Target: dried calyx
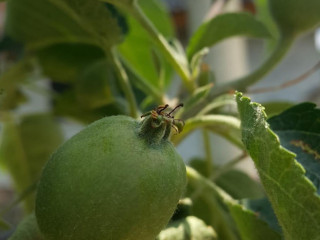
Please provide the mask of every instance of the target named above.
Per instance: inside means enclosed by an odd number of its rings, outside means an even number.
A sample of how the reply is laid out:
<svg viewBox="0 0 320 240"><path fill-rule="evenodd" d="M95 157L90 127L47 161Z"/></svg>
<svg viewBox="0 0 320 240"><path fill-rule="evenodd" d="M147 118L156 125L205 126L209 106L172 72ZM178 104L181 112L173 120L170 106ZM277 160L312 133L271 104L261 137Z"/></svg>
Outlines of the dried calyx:
<svg viewBox="0 0 320 240"><path fill-rule="evenodd" d="M145 138L148 143L152 144L156 144L164 140L168 140L171 133L172 128L175 134L180 133L183 129L184 125L184 121L180 119L175 119L173 115L172 115L174 111L183 106L183 104L178 105L169 112L166 111L169 107L168 103L164 105L160 105L153 110L142 115L141 118L145 118L141 123L139 134L141 137Z"/></svg>

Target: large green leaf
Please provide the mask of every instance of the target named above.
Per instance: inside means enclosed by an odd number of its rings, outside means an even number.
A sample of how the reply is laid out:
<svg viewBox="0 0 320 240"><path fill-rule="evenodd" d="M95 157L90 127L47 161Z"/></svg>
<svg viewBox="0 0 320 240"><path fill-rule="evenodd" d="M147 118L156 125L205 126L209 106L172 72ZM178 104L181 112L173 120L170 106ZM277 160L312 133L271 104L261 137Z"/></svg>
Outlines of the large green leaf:
<svg viewBox="0 0 320 240"><path fill-rule="evenodd" d="M241 93L237 93L236 98L241 119L242 139L256 166L262 183L282 228L285 238L289 240L310 240L319 239L320 223L320 199L316 192L316 188L309 179L305 177L305 169L295 159L295 154L282 147L276 134L269 128L263 108L260 104L251 102L249 98L243 97Z"/></svg>
<svg viewBox="0 0 320 240"><path fill-rule="evenodd" d="M2 127L0 147L0 161L10 173L15 183L18 192L23 192L35 183L39 177L43 166L53 152L62 141L62 133L57 123L53 119L51 115L43 114L35 114L31 115L28 115L22 118L20 123L18 124L14 121L13 117L9 115L4 115ZM34 204L34 196L31 194L25 198L25 204L27 211L33 210Z"/></svg>
<svg viewBox="0 0 320 240"><path fill-rule="evenodd" d="M265 38L270 37L270 33L263 23L255 19L252 15L245 13L225 13L218 16L201 25L193 35L187 48L187 52L189 59L197 52L206 47L210 47L219 42L227 38L234 36L244 36L258 38Z"/></svg>
<svg viewBox="0 0 320 240"><path fill-rule="evenodd" d="M296 153L297 154L296 159L306 169L306 175L313 183L316 187L319 195L320 191L320 120L320 109L315 109L316 105L311 103L302 103L287 110L277 116L272 117L268 121L272 130L279 136L282 146Z"/></svg>
<svg viewBox="0 0 320 240"><path fill-rule="evenodd" d="M30 0L26 1L22 0L10 0L7 4L6 30L8 34L16 40L25 44L28 49L38 49L53 44L70 42L77 43L81 43L97 45L105 49L117 43L121 40L121 30L116 19L102 2L87 0Z"/></svg>
<svg viewBox="0 0 320 240"><path fill-rule="evenodd" d="M291 1L283 0L269 0L269 5L271 13L283 35L290 36L294 36L311 29L315 27L320 24L320 0L289 0Z"/></svg>
<svg viewBox="0 0 320 240"><path fill-rule="evenodd" d="M172 68L164 59L160 52L155 51L154 43L148 34L140 24L132 17L128 17L129 29L129 33L124 42L120 45L119 49L126 63L134 72L136 74L145 81L154 86L163 88L168 85L172 72ZM160 2L156 0L140 0L139 4L149 19L159 31L166 37L173 37L173 27L168 12Z"/></svg>

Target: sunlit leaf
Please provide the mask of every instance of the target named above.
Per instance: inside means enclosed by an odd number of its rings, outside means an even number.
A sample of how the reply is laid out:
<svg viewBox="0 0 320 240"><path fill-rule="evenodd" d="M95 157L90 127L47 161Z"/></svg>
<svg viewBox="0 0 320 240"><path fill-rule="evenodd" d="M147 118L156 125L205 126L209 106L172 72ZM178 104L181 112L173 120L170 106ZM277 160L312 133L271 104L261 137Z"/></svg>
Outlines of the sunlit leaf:
<svg viewBox="0 0 320 240"><path fill-rule="evenodd" d="M120 45L119 49L125 61L131 69L145 81L154 86L161 87L166 86L169 82L172 72L171 66L165 61L162 54L153 50L155 47L153 42L148 34L138 22L131 17L128 16L129 32L124 42ZM167 11L161 3L160 1L154 0L140 0L139 4L150 20L165 37L173 37L173 28L170 17Z"/></svg>
<svg viewBox="0 0 320 240"><path fill-rule="evenodd" d="M222 14L202 24L193 35L188 46L187 51L189 59L197 52L201 50L206 47L210 47L219 42L227 38L234 36L242 36L258 38L266 38L270 37L270 33L263 23L255 19L253 16L246 13L225 13L227 14Z"/></svg>

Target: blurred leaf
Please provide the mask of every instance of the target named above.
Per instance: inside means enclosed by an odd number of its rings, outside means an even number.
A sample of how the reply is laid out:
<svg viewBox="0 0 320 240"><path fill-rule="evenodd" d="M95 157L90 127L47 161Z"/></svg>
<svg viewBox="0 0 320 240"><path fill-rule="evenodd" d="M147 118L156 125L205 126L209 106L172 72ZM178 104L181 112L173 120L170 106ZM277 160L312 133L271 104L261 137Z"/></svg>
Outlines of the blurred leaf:
<svg viewBox="0 0 320 240"><path fill-rule="evenodd" d="M112 65L106 61L102 61L96 62L86 67L79 79L75 85L76 96L78 100L84 107L89 108L97 108L111 103L115 101L114 97L118 94L114 72L112 70Z"/></svg>
<svg viewBox="0 0 320 240"><path fill-rule="evenodd" d="M236 97L241 120L242 136L243 141L255 164L266 192L276 214L286 239L299 240L311 240L319 238L320 224L320 198L316 194L316 189L312 182L305 177L305 169L294 159L296 155L284 148L280 145L278 136L269 128L263 108L260 104L251 102L249 98L243 97L239 92ZM312 113L311 116L305 116L298 122L294 125L297 130L299 126L309 127L314 133L318 128L312 129ZM306 105L302 105L294 110L295 114L299 114Z"/></svg>
<svg viewBox="0 0 320 240"><path fill-rule="evenodd" d="M69 43L61 43L63 44L58 44L45 48L41 49L36 52L39 62L45 75L51 78L51 80L59 82L74 82L79 76L79 74L86 66L91 64L98 60L105 59L105 55L103 51L99 48L93 45Z"/></svg>
<svg viewBox="0 0 320 240"><path fill-rule="evenodd" d="M175 211L170 220L171 222L173 221L180 220L190 215L191 215L192 204L192 200L189 198L182 198L184 199L180 199L177 206Z"/></svg>
<svg viewBox="0 0 320 240"><path fill-rule="evenodd" d="M206 47L210 47L219 42L227 38L234 36L244 36L258 38L266 38L270 37L270 33L263 23L255 19L253 16L246 13L225 13L227 14L222 14L202 24L192 36L189 44L187 48L187 54L189 59L191 59L195 53L201 50Z"/></svg>
<svg viewBox="0 0 320 240"><path fill-rule="evenodd" d="M214 73L207 64L203 63L202 63L200 67L200 70L197 81L198 82L198 86L202 87L210 83L215 84L216 80Z"/></svg>
<svg viewBox="0 0 320 240"><path fill-rule="evenodd" d="M245 148L244 147L242 142L241 141L241 133L239 129L235 126L226 125L222 124L219 127L219 124L215 125L212 125L207 127L207 129L214 133L219 135L221 136L237 147L241 149ZM207 115L210 116L212 115Z"/></svg>
<svg viewBox="0 0 320 240"><path fill-rule="evenodd" d="M262 220L266 222L275 232L282 233L282 229L279 225L278 221L271 205L270 201L265 197L266 198L256 199L244 199L240 201L241 204L248 209L254 212L257 217Z"/></svg>
<svg viewBox="0 0 320 240"><path fill-rule="evenodd" d="M156 239L157 240L184 240L188 239L197 240L216 240L217 236L213 228L209 226L208 226L200 219L193 216L189 216L185 218L180 220L174 221L167 226L166 229L162 230Z"/></svg>
<svg viewBox="0 0 320 240"><path fill-rule="evenodd" d="M268 117L271 117L275 115L279 114L289 108L295 104L288 102L265 102L267 103L263 103L264 108L265 106L265 111Z"/></svg>
<svg viewBox="0 0 320 240"><path fill-rule="evenodd" d="M19 130L19 128L14 121L13 117L7 114L2 116L2 128L0 146L0 156L1 164L5 166L8 170L15 183L18 190L20 192L27 188L31 182L31 177L28 170L29 169L27 157L24 149Z"/></svg>
<svg viewBox="0 0 320 240"><path fill-rule="evenodd" d="M209 93L213 86L213 85L214 84L210 83L206 85L198 88L186 99L184 104L183 111L187 111L188 110L193 106L198 103L206 97Z"/></svg>
<svg viewBox="0 0 320 240"><path fill-rule="evenodd" d="M1 218L0 219L0 230L2 231L9 230L11 228L9 224L4 220Z"/></svg>
<svg viewBox="0 0 320 240"><path fill-rule="evenodd" d="M269 0L270 11L274 19L283 35L287 37L296 36L306 31L310 30L314 28L320 24L320 0L303 0L305 1L295 0L288 1L286 0Z"/></svg>
<svg viewBox="0 0 320 240"><path fill-rule="evenodd" d="M279 32L277 26L274 21L271 15L268 4L269 1L267 0L255 0L255 4L257 8L257 19L263 22L266 26L270 32L272 36L272 38L267 39L268 44L267 45L267 49L265 50L273 50L276 45L277 41L279 38Z"/></svg>
<svg viewBox="0 0 320 240"><path fill-rule="evenodd" d="M39 229L35 215L33 213L24 218L24 219L18 226L14 233L9 239L10 240L45 240L45 239L42 235Z"/></svg>
<svg viewBox="0 0 320 240"><path fill-rule="evenodd" d="M186 196L192 199L192 215L193 215L203 220L207 224L213 227L220 239L227 240L238 240L236 232L236 227L233 222L229 212L225 205L220 201L216 195L211 192L208 188L198 181L193 181L189 178L187 189Z"/></svg>
<svg viewBox="0 0 320 240"><path fill-rule="evenodd" d="M44 165L51 155L56 149L63 141L63 135L60 127L53 117L49 114L43 113L45 114L33 114L27 115L22 118L19 126L21 139L25 152L26 156L28 160L29 173L31 177L31 184L40 177L41 171Z"/></svg>
<svg viewBox="0 0 320 240"><path fill-rule="evenodd" d="M22 192L29 188L39 177L43 166L53 152L62 141L62 134L59 127L50 115L44 114L40 114L28 115L22 118L20 124L15 123L14 119L10 115L6 114L3 120L3 130L1 135L0 150L0 159L2 163L8 170L13 178L18 191ZM34 195L30 195L25 198L25 204L27 211L31 211L34 206Z"/></svg>
<svg viewBox="0 0 320 240"><path fill-rule="evenodd" d="M219 174L214 180L215 184L217 185L235 199L252 198L259 198L264 196L264 193L260 184L245 173L239 170L235 169L230 169L229 171ZM195 169L205 177L209 178L212 176L208 176L207 165L206 160L202 159L195 158L190 161L189 165ZM219 166L214 166L213 171L219 171Z"/></svg>
<svg viewBox="0 0 320 240"><path fill-rule="evenodd" d="M0 52L10 52L11 55L13 53L17 55L21 55L23 50L23 48L21 44L13 40L12 38L5 34L1 39L0 42Z"/></svg>
<svg viewBox="0 0 320 240"><path fill-rule="evenodd" d="M74 90L67 90L62 93L56 96L54 103L54 114L60 116L66 116L82 122L87 124L102 118L106 116L124 114L122 115L127 115L125 102L122 102L121 99L116 99L117 101L113 103L109 104L105 106L93 109L89 109L82 105L78 100L76 94Z"/></svg>
<svg viewBox="0 0 320 240"><path fill-rule="evenodd" d="M184 129L181 133L177 135L173 135L171 140L174 144L178 144L189 134L193 131L198 128L206 128L211 131L215 133L220 135L232 143L240 148L243 148L243 145L241 141L240 132L240 123L239 119L231 116L215 114L210 115L190 117L185 123Z"/></svg>
<svg viewBox="0 0 320 240"><path fill-rule="evenodd" d="M31 0L27 1L21 0L10 0L7 4L6 32L16 40L25 44L28 49L37 49L60 43L79 43L95 45L105 49L117 43L119 43L122 37L121 30L118 25L117 19L113 17L111 13L103 3L98 1L84 0Z"/></svg>
<svg viewBox="0 0 320 240"><path fill-rule="evenodd" d="M237 225L242 239L255 240L270 239L274 240L278 240L282 239L281 235L277 232L270 228L266 222L259 218L258 214L250 210L239 204L235 203L228 203L229 208L232 216Z"/></svg>
<svg viewBox="0 0 320 240"><path fill-rule="evenodd" d="M214 114L212 113L217 113L213 110L229 105L235 105L234 97L233 94L223 94L218 97L217 97L209 103L208 104L203 106L202 110L197 114L200 115L204 115L209 113Z"/></svg>
<svg viewBox="0 0 320 240"><path fill-rule="evenodd" d="M278 135L282 146L291 151L297 154L296 159L304 168L306 171L306 175L313 183L317 189L318 194L320 194L320 122L320 109L315 109L316 105L311 103L303 103L292 107L277 116L272 117L268 121L272 130Z"/></svg>
<svg viewBox="0 0 320 240"><path fill-rule="evenodd" d="M159 79L164 78L164 86L168 85L172 72L171 66L166 62L161 54L157 52L155 56L153 49L155 47L152 40L142 26L135 20L131 17L128 17L129 29L129 33L124 42L119 46L119 50L129 68L142 79L152 86L159 87L161 86ZM174 32L170 17L167 10L164 7L160 1L154 0L140 0L139 4L149 19L162 34L166 37L172 37Z"/></svg>
<svg viewBox="0 0 320 240"><path fill-rule="evenodd" d="M34 69L33 67L32 60L28 59L24 59L19 62L13 65L0 76L0 111L6 110L14 108L21 102L26 101L24 96L19 89L19 84L30 76Z"/></svg>
<svg viewBox="0 0 320 240"><path fill-rule="evenodd" d="M232 169L220 175L215 181L215 182L218 186L224 190L231 196L235 199L252 198L256 198L263 197L264 195L264 191L263 193L262 187L259 183L240 170Z"/></svg>

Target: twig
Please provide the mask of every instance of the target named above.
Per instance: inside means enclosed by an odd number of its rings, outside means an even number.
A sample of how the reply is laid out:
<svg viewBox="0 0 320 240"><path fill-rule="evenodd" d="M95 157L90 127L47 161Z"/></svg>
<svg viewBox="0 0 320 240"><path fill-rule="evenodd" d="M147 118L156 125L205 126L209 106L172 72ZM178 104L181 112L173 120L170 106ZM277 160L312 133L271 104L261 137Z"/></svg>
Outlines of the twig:
<svg viewBox="0 0 320 240"><path fill-rule="evenodd" d="M311 75L320 69L320 61L316 64L306 72L294 79L286 82L282 84L277 86L267 87L250 90L249 89L248 93L255 94L270 92L274 91L278 91L285 88L292 86L301 82L305 80Z"/></svg>

